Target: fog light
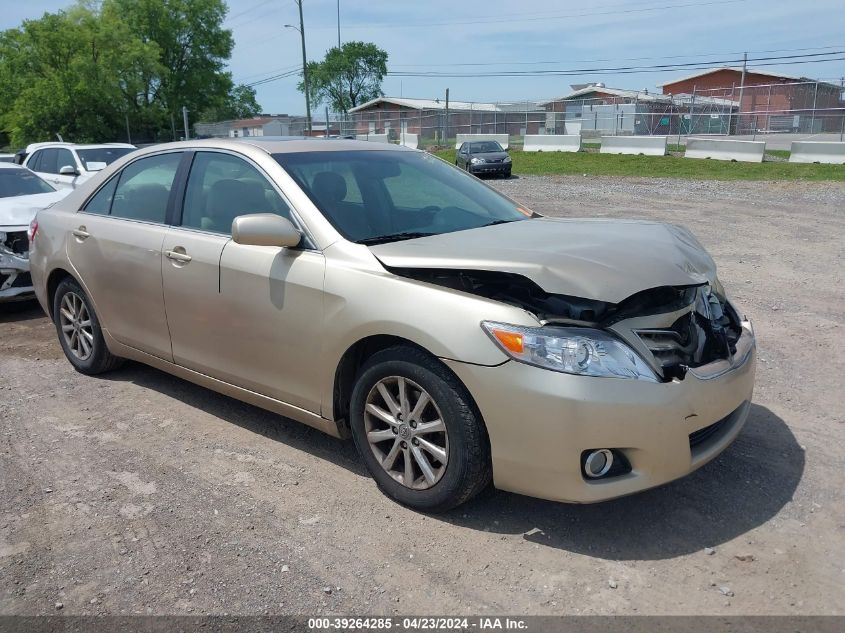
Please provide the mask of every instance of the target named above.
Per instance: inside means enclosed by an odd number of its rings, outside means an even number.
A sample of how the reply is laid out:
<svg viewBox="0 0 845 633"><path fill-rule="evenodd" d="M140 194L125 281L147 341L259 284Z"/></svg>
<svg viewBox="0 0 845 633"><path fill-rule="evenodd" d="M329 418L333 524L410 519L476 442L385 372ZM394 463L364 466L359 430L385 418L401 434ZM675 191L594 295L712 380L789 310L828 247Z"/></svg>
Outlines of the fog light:
<svg viewBox="0 0 845 633"><path fill-rule="evenodd" d="M606 475L610 470L613 464L614 457L612 451L608 449L601 449L590 452L587 456L584 463L584 473L589 478L597 478Z"/></svg>

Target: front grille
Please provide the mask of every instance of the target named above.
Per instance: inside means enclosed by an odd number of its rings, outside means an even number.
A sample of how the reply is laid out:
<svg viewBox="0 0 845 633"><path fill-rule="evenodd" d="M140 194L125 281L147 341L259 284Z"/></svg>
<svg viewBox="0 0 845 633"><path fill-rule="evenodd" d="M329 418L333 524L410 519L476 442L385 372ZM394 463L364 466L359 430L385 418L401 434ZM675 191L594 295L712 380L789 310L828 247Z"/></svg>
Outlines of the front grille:
<svg viewBox="0 0 845 633"><path fill-rule="evenodd" d="M729 424L731 416L730 414L715 423L694 432L689 435L689 443L691 449L702 444L710 439L720 435L726 428Z"/></svg>
<svg viewBox="0 0 845 633"><path fill-rule="evenodd" d="M637 332L643 342L663 369L664 372L680 365L690 365L695 352L698 346L698 331L694 326L694 318L691 312L677 320L670 328L657 330L644 330Z"/></svg>
<svg viewBox="0 0 845 633"><path fill-rule="evenodd" d="M13 288L29 287L32 286L32 282L30 273L19 273L16 278L12 283L10 287Z"/></svg>
<svg viewBox="0 0 845 633"><path fill-rule="evenodd" d="M3 244L16 255L23 255L27 253L29 249L28 236L26 231L6 232L6 238Z"/></svg>
<svg viewBox="0 0 845 633"><path fill-rule="evenodd" d="M664 379L683 378L687 368L701 366L722 359L729 358L736 350L735 345L741 333L741 328L738 317L726 303L719 303L717 314L712 314L711 309L701 308L702 296L700 293L695 305L690 311L679 318L670 327L638 330L636 333L652 354L663 373ZM702 299L705 305L710 300L708 296Z"/></svg>

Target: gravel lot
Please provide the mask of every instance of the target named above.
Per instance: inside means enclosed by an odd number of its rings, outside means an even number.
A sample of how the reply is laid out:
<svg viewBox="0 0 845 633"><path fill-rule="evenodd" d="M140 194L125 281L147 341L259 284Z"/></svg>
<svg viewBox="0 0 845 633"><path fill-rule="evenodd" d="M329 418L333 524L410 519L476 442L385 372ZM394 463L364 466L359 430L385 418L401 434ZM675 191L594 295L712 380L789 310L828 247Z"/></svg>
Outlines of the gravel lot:
<svg viewBox="0 0 845 633"><path fill-rule="evenodd" d="M352 445L134 363L98 379L76 374L62 356L51 325L34 305L0 308L0 604L2 614L88 613L221 614L301 613L726 614L842 614L845 569L845 507L842 502L845 291L845 184L731 183L561 177L527 177L492 183L537 211L555 215L656 218L688 225L716 257L724 284L755 322L761 351L751 420L735 444L715 462L680 482L633 497L594 506L565 506L494 491L446 516L422 516L384 498L364 472Z"/></svg>

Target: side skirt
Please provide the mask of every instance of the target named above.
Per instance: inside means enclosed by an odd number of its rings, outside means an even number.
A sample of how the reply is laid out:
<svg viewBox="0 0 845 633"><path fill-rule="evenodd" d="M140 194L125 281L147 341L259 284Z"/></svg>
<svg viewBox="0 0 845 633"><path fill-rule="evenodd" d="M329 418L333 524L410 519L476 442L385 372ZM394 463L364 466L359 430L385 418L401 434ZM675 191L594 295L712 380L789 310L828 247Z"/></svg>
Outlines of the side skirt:
<svg viewBox="0 0 845 633"><path fill-rule="evenodd" d="M107 331L102 330L108 348L114 355L142 363L214 391L308 425L336 438L344 438L336 422L324 418L314 413L247 389L242 388L181 366L116 341Z"/></svg>

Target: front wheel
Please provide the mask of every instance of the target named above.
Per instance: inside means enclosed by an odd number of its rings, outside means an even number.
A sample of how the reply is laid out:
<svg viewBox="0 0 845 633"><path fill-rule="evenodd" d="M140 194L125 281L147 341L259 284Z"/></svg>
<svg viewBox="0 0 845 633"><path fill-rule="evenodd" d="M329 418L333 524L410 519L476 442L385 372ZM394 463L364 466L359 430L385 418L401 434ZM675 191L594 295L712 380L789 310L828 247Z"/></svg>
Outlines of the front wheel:
<svg viewBox="0 0 845 633"><path fill-rule="evenodd" d="M111 354L107 348L97 316L89 299L78 283L69 277L59 283L53 302L53 314L59 340L65 355L74 368L82 373L90 375L102 373L117 368L123 360Z"/></svg>
<svg viewBox="0 0 845 633"><path fill-rule="evenodd" d="M462 504L486 487L491 479L489 441L483 424L465 388L442 364L421 350L405 346L390 348L374 355L362 368L352 394L351 409L351 431L357 447L370 473L384 493L401 503L422 511L442 512Z"/></svg>

